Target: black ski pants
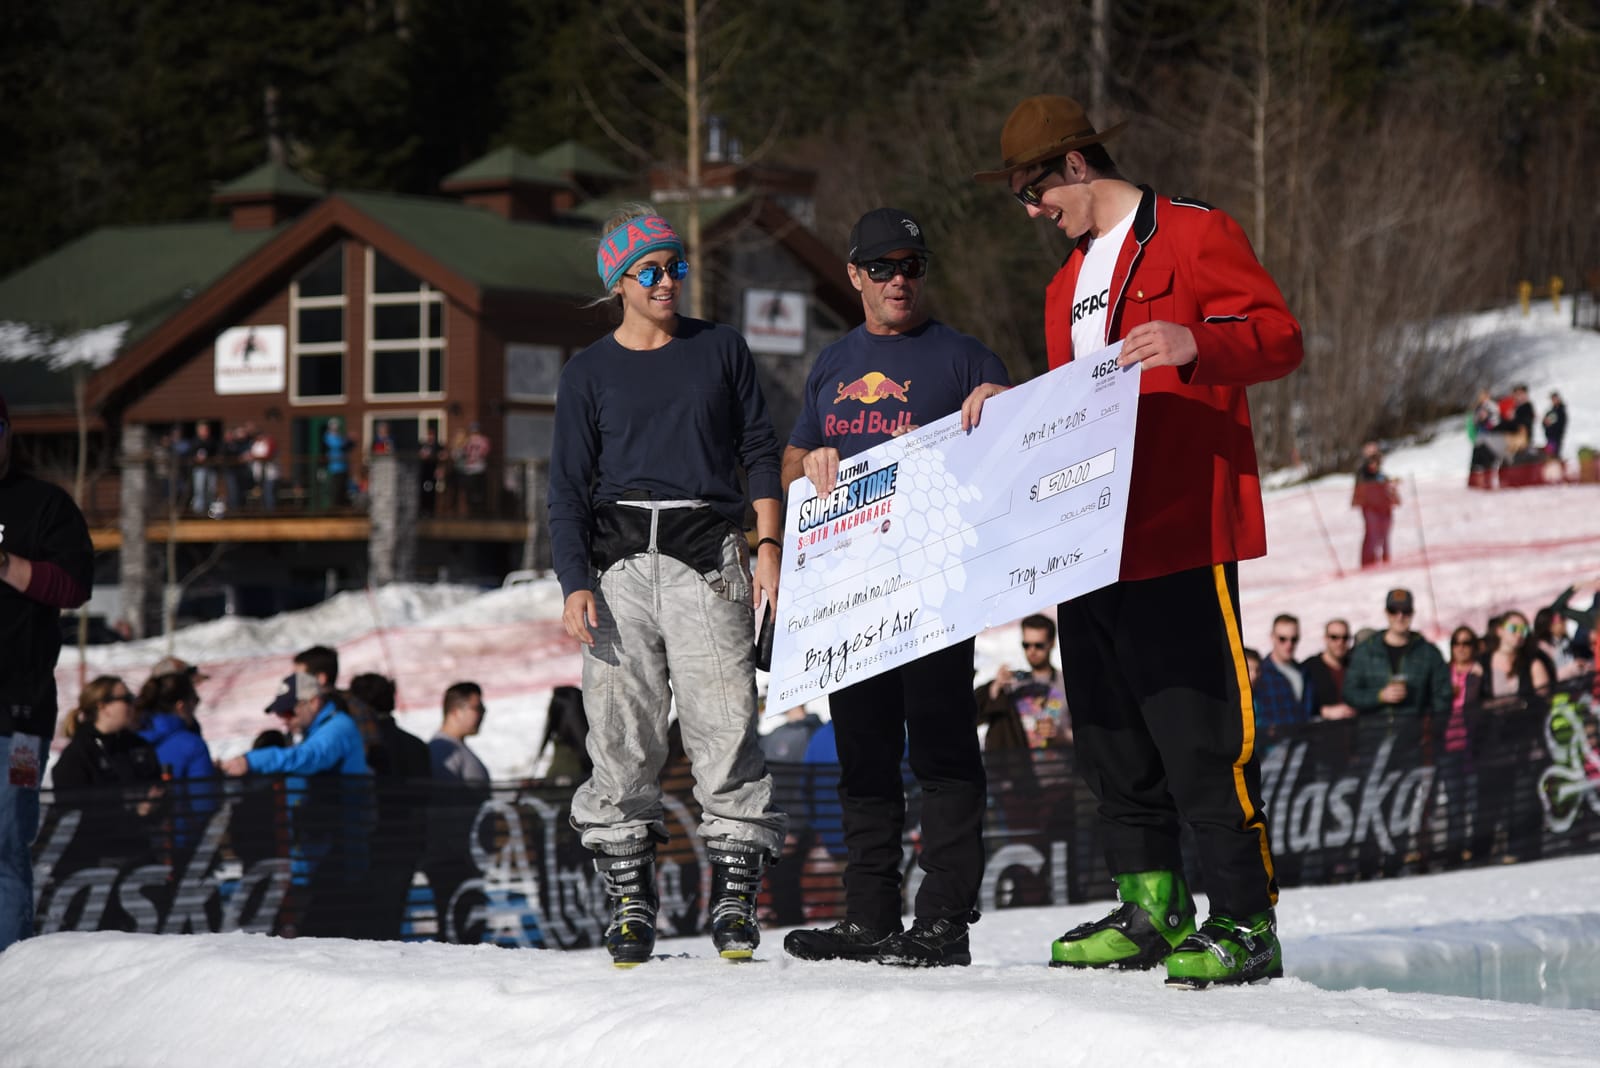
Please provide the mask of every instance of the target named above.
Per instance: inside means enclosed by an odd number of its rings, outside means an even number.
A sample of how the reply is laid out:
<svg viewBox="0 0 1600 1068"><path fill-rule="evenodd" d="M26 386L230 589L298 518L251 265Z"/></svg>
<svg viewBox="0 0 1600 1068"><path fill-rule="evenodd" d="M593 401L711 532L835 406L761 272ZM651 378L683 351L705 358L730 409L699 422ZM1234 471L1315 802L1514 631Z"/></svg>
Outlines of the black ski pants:
<svg viewBox="0 0 1600 1068"><path fill-rule="evenodd" d="M976 707L973 699L974 641L970 639L832 693L829 699L840 764L839 792L847 853L845 877L847 918L880 930L901 928L901 849L907 808L900 762L909 746L909 764L922 792L919 864L924 874L913 905L916 918L966 917L976 905L984 868L982 825L986 800L986 776L976 733Z"/></svg>
<svg viewBox="0 0 1600 1068"><path fill-rule="evenodd" d="M1058 606L1059 637L1065 689L1073 721L1078 765L1096 799L1108 865L1112 875L1162 869L1182 871L1179 837L1180 820L1192 828L1212 913L1241 919L1275 904L1277 889L1255 751L1253 703L1240 635L1236 563L1187 570L1149 580L1121 581Z"/></svg>

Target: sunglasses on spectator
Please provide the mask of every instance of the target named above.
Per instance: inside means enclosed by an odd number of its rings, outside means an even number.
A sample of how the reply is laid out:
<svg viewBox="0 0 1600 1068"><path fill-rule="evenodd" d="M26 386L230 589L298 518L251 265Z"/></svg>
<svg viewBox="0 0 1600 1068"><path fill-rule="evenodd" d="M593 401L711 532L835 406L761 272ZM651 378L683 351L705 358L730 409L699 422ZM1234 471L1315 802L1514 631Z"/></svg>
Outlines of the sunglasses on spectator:
<svg viewBox="0 0 1600 1068"><path fill-rule="evenodd" d="M123 692L114 694L106 699L106 703L125 702L131 702L134 696L129 692L125 691Z"/></svg>
<svg viewBox="0 0 1600 1068"><path fill-rule="evenodd" d="M1042 190L1037 187L1050 175L1059 173L1062 166L1062 161L1057 161L1046 166L1041 173L1013 193L1014 197L1025 207L1042 207Z"/></svg>
<svg viewBox="0 0 1600 1068"><path fill-rule="evenodd" d="M1504 629L1507 633L1515 635L1523 635L1527 633L1528 629L1527 625L1520 623L1508 623L1504 625Z"/></svg>
<svg viewBox="0 0 1600 1068"><path fill-rule="evenodd" d="M1351 638L1349 632L1341 633L1330 633L1325 634L1325 639L1329 641L1347 641Z"/></svg>
<svg viewBox="0 0 1600 1068"><path fill-rule="evenodd" d="M636 273L623 275L635 279L642 288L651 289L667 277L680 281L687 277L689 270L688 261L681 259L673 259L664 266L649 264L639 269Z"/></svg>
<svg viewBox="0 0 1600 1068"><path fill-rule="evenodd" d="M860 263L856 266L864 272L870 280L881 283L889 281L897 274L902 274L908 279L921 278L925 273L927 261L918 255L897 260L889 259L879 259Z"/></svg>
<svg viewBox="0 0 1600 1068"><path fill-rule="evenodd" d="M1049 648L1049 643L1045 642L1029 642L1025 641L1021 643L1023 650L1043 650Z"/></svg>
<svg viewBox="0 0 1600 1068"><path fill-rule="evenodd" d="M1300 635L1274 635L1274 640L1281 643L1294 644L1299 643Z"/></svg>
<svg viewBox="0 0 1600 1068"><path fill-rule="evenodd" d="M1468 638L1459 638L1452 641L1452 646L1463 647L1471 647L1476 645L1476 640Z"/></svg>

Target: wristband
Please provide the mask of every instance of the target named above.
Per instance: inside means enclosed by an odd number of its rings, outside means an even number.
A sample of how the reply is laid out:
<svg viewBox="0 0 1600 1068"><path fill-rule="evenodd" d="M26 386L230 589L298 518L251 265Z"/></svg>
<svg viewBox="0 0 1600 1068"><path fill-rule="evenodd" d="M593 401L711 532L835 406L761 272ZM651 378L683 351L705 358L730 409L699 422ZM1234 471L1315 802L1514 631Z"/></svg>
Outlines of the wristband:
<svg viewBox="0 0 1600 1068"><path fill-rule="evenodd" d="M781 554L782 544L778 539L770 537L763 537L758 541L757 546L758 552L761 545L771 544L780 550Z"/></svg>

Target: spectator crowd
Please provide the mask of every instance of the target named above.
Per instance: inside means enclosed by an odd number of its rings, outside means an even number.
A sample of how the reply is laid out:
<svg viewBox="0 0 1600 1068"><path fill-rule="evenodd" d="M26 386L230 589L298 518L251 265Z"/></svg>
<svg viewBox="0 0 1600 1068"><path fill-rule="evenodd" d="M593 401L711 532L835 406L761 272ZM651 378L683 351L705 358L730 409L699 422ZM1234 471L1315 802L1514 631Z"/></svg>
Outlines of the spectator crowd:
<svg viewBox="0 0 1600 1068"><path fill-rule="evenodd" d="M274 433L249 421L225 428L217 421L197 421L191 430L180 424L160 435L150 457L154 484L162 500L175 511L218 519L243 514L273 514L283 510L335 511L364 508L369 493L370 457L408 453L416 460L419 513L425 516L480 516L493 510L495 489L491 470L495 447L477 421L457 431L449 444L440 443L438 431L430 426L415 445L406 448L397 443L388 420L375 420L371 441L362 449L339 415L322 422L313 442L301 443L306 453L292 453ZM521 492L513 480L503 487L510 492Z"/></svg>

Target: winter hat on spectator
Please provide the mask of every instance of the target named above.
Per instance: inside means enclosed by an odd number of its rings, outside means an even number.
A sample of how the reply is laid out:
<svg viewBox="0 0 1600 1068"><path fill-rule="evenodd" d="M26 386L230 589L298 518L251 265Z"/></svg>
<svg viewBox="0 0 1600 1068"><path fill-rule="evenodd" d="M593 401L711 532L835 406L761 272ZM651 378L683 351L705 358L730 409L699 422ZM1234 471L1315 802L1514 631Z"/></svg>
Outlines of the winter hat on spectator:
<svg viewBox="0 0 1600 1068"><path fill-rule="evenodd" d="M266 714L285 715L292 713L298 703L319 696L323 689L314 677L304 672L295 672L283 679L273 700L265 709Z"/></svg>
<svg viewBox="0 0 1600 1068"><path fill-rule="evenodd" d="M159 661L152 669L150 677L155 679L170 675L187 675L195 684L210 678L196 666L178 658L169 656Z"/></svg>
<svg viewBox="0 0 1600 1068"><path fill-rule="evenodd" d="M1397 588L1389 591L1386 597L1385 607L1386 613L1414 615L1414 601L1410 591L1402 588Z"/></svg>

